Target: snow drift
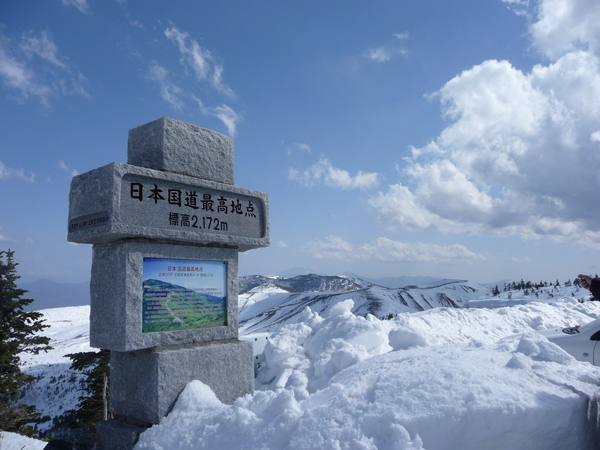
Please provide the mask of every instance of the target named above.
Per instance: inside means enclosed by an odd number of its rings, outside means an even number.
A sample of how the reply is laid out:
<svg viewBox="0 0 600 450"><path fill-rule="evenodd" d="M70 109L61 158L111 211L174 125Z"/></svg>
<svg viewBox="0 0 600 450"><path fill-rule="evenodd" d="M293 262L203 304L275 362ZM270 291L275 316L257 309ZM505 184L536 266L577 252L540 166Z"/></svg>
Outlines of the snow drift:
<svg viewBox="0 0 600 450"><path fill-rule="evenodd" d="M190 383L169 415L141 436L136 449L198 449L202 448L277 449L408 449L447 450L472 448L499 449L536 449L593 448L597 443L599 368L578 361L534 331L538 329L587 322L598 316L598 304L567 299L548 303L531 303L510 308L482 309L437 308L418 313L403 313L391 321L353 314L353 300L338 301L323 316L306 308L296 322L281 327L270 339L265 351L266 363L258 372L256 394L243 397L231 406L222 404L207 386L198 381Z"/></svg>

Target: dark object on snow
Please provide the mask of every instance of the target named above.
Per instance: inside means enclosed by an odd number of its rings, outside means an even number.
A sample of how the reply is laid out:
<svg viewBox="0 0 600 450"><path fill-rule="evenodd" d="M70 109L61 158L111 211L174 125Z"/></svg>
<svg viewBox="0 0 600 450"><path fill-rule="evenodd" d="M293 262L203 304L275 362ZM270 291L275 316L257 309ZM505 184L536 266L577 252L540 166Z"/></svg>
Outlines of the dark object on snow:
<svg viewBox="0 0 600 450"><path fill-rule="evenodd" d="M69 444L65 439L53 439L49 441L49 442L44 448L44 450L73 450L71 446Z"/></svg>
<svg viewBox="0 0 600 450"><path fill-rule="evenodd" d="M91 450L94 446L94 442L91 436L79 429L69 429L60 434L59 436L51 440L44 448L44 450Z"/></svg>

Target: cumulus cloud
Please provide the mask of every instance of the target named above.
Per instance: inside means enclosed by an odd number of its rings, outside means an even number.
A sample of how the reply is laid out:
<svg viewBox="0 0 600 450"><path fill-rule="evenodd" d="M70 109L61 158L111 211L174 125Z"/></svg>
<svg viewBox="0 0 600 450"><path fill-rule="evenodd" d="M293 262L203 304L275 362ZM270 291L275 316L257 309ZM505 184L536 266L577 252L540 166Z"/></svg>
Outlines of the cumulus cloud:
<svg viewBox="0 0 600 450"><path fill-rule="evenodd" d="M31 31L22 34L20 38L6 36L3 32L4 28L0 26L0 77L8 91L19 103L30 97L36 97L43 106L50 107L50 98L62 95L80 95L86 98L90 98L84 86L88 82L83 75L70 66L67 59L61 56L58 49L49 32L43 31L37 35Z"/></svg>
<svg viewBox="0 0 600 450"><path fill-rule="evenodd" d="M17 179L24 180L32 183L35 182L35 175L32 171L29 176L26 175L23 169L14 169L10 168L5 165L0 161L0 180Z"/></svg>
<svg viewBox="0 0 600 450"><path fill-rule="evenodd" d="M585 11L594 16L596 7L586 1L539 0L539 19L529 27L536 30L546 23L544 39L532 32L532 41L548 55L560 55L549 65L538 64L528 72L519 71L507 61L490 60L466 70L445 84L435 95L440 100L444 115L452 121L438 137L422 148L414 148L402 171L402 180L369 199L380 222L391 229L421 229L434 228L447 233L469 232L474 234L517 235L527 238L548 237L559 241L574 240L594 244L600 229L600 211L593 207L600 187L600 149L598 145L600 115L600 58L593 52L595 35L589 30L572 34L573 17L581 17L583 29L588 30L587 19L572 13L570 21L547 21L551 10ZM568 40L586 39L590 50L584 50L579 40L569 47L551 47L547 36L561 34Z"/></svg>
<svg viewBox="0 0 600 450"><path fill-rule="evenodd" d="M318 162L302 172L294 169L289 169L289 179L295 181L305 186L312 186L322 184L326 186L343 189L367 189L375 187L379 184L379 175L376 173L367 173L360 171L353 177L347 171L333 167L328 159L322 158Z"/></svg>
<svg viewBox="0 0 600 450"><path fill-rule="evenodd" d="M458 262L467 263L487 260L486 256L472 252L465 247L457 244L446 246L442 246L434 244L414 243L407 243L395 241L381 237L371 242L358 245L353 245L337 236L328 236L323 240L315 240L305 245L303 249L314 258L321 259L351 261L355 260L366 261L371 260L385 262L417 262L440 263Z"/></svg>
<svg viewBox="0 0 600 450"><path fill-rule="evenodd" d="M600 20L600 3L595 0L544 0L536 2L537 13L535 21L529 25L529 30L534 46L550 59L554 60L568 53L580 50L589 50L600 58L600 31L598 27Z"/></svg>

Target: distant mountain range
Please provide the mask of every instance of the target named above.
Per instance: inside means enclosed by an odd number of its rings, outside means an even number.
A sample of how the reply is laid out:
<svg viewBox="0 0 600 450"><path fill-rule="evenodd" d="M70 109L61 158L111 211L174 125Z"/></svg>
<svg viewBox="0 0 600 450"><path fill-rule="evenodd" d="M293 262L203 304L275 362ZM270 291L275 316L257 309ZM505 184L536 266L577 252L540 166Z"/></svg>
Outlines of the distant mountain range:
<svg viewBox="0 0 600 450"><path fill-rule="evenodd" d="M90 282L74 283L59 283L46 279L41 279L35 282L16 283L19 289L23 289L29 291L21 297L35 299L25 310L28 311L62 307L88 305L90 302Z"/></svg>
<svg viewBox="0 0 600 450"><path fill-rule="evenodd" d="M433 306L452 306L451 302L445 305L434 300L430 307L417 297L416 303L410 303L410 296L401 292L413 292L417 287L424 292L430 293L444 285L454 285L462 283L481 292L477 295L485 294L485 288L474 283L460 282L453 280L444 280L431 277L402 277L375 279L362 277L349 273L339 276L328 276L312 274L301 275L290 278L276 277L267 277L259 275L239 277L239 294L253 293L269 291L274 288L280 293L294 294L311 293L340 294L362 290L359 295L376 296L383 292L396 292L391 296L406 299L411 309L419 310L419 307L426 309ZM17 286L28 291L23 298L33 298L34 302L26 310L37 310L73 306L88 305L90 301L89 282L77 283L59 283L46 279L41 279L35 282L21 283ZM384 310L374 303L365 310ZM452 296L448 296L454 303L457 299ZM393 307L389 312L396 311ZM443 288L444 293L449 289Z"/></svg>
<svg viewBox="0 0 600 450"><path fill-rule="evenodd" d="M358 278L353 278L338 276L327 276L312 274L296 276L292 278L270 277L266 277L258 275L240 277L239 282L239 293L242 294L262 285L269 285L276 286L285 291L290 292L345 292L365 287L371 284Z"/></svg>
<svg viewBox="0 0 600 450"><path fill-rule="evenodd" d="M301 321L307 307L318 314L327 316L327 309L344 300L351 299L355 302L352 311L356 315L364 315L371 314L379 318L392 317L399 313L421 311L437 307L459 308L466 304L469 300L489 295L490 289L468 281L454 280L439 280L424 286L410 286L399 288L389 288L373 284L355 277L302 275L290 279L259 277L261 276L241 277L240 282L239 322L245 333L266 331L284 324Z"/></svg>

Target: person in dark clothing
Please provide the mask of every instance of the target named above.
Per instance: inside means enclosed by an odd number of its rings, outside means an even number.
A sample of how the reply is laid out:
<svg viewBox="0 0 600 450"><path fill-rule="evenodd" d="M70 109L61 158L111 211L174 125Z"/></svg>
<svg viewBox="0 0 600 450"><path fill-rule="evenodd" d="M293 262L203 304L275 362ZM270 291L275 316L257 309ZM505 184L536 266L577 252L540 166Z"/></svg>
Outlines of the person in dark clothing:
<svg viewBox="0 0 600 450"><path fill-rule="evenodd" d="M594 277L587 275L579 274L578 277L581 283L581 286L590 291L595 299L600 299L600 277Z"/></svg>

